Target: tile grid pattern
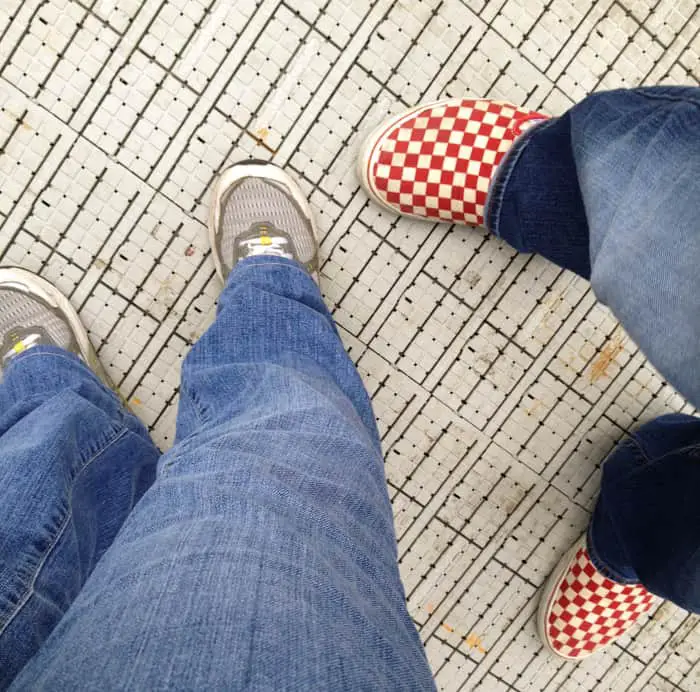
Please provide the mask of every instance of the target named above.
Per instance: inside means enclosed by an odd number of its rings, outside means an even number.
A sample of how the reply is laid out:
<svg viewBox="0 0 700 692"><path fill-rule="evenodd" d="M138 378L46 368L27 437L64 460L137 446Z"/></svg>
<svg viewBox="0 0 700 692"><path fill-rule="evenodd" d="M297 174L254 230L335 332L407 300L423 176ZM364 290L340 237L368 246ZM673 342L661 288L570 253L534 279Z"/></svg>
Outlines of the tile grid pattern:
<svg viewBox="0 0 700 692"><path fill-rule="evenodd" d="M212 318L218 289L205 233L209 185L222 166L246 156L273 160L299 175L322 227L323 288L346 344L373 397L383 441L409 607L426 645L439 688L446 690L694 690L699 684L700 621L668 603L658 606L650 619L600 656L577 665L552 658L540 647L533 623L539 588L553 565L585 527L598 488L600 461L628 429L665 411L693 411L650 366L605 308L596 303L586 283L538 258L521 256L485 233L395 217L368 203L352 168L361 137L387 116L426 100L467 95L502 99L556 115L594 89L661 83L700 84L700 8L690 0L481 0L284 1L276 0L5 0L0 7L0 261L36 271L66 292L86 323L103 363L162 447L172 444L180 360Z"/></svg>

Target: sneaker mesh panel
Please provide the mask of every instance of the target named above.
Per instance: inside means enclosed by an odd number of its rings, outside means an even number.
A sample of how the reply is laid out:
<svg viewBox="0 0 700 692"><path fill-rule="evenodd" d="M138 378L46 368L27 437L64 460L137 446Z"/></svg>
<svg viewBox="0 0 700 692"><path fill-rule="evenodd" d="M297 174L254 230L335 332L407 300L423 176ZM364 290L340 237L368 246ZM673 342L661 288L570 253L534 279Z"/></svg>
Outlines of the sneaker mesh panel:
<svg viewBox="0 0 700 692"><path fill-rule="evenodd" d="M224 205L220 246L222 262L228 269L232 268L235 238L243 232L247 232L254 223L267 222L288 234L291 238L299 261L305 264L313 259L315 250L315 243L311 227L294 203L280 188L262 179L250 177L245 179L235 186L226 199Z"/></svg>
<svg viewBox="0 0 700 692"><path fill-rule="evenodd" d="M9 289L0 289L0 344L5 339L9 331L17 327L26 329L36 326L42 327L46 332L55 345L69 350L73 342L72 331L67 323L40 301L22 292Z"/></svg>

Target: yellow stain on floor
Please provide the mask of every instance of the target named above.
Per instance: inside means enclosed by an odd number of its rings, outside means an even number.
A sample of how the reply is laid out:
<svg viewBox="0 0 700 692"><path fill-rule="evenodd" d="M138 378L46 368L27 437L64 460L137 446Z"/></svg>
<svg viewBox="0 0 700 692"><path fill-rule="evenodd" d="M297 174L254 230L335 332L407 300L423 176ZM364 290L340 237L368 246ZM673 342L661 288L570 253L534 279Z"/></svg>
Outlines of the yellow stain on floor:
<svg viewBox="0 0 700 692"><path fill-rule="evenodd" d="M470 651L475 650L484 655L487 651L484 647L480 636L474 633L469 633L468 635L459 635ZM441 627L449 633L451 634L455 632L455 628L446 622L442 622Z"/></svg>
<svg viewBox="0 0 700 692"><path fill-rule="evenodd" d="M476 649L481 653L486 653L486 649L483 647L481 639L479 636L473 633L469 633L466 637L463 637L463 639L470 650Z"/></svg>
<svg viewBox="0 0 700 692"><path fill-rule="evenodd" d="M607 375L607 371L609 367L615 359L623 350L626 339L626 337L618 332L607 342L596 359L591 366L590 375L590 382L594 383L601 378Z"/></svg>

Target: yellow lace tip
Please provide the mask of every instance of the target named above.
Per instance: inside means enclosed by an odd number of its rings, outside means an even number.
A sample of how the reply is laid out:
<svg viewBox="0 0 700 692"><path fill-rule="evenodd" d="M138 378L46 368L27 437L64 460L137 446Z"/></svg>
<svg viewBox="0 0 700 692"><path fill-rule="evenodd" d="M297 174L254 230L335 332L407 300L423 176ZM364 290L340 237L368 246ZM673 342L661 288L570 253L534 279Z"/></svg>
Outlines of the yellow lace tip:
<svg viewBox="0 0 700 692"><path fill-rule="evenodd" d="M17 342L13 347L14 352L18 354L24 351L26 348L23 342Z"/></svg>
<svg viewBox="0 0 700 692"><path fill-rule="evenodd" d="M272 241L270 237L265 235L260 236L260 241L263 246L268 246L272 244Z"/></svg>

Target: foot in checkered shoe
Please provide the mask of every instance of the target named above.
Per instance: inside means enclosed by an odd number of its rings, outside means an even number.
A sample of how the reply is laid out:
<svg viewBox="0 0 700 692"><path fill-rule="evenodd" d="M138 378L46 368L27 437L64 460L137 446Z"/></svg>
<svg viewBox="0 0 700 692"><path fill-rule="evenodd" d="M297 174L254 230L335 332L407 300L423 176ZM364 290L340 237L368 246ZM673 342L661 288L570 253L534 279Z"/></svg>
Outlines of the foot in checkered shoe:
<svg viewBox="0 0 700 692"><path fill-rule="evenodd" d="M532 125L549 117L544 115L506 103L484 99L449 99L418 106L383 123L363 144L359 161L360 181L371 198L392 212L425 219L478 226L484 225L484 211L490 185L499 164L516 139Z"/></svg>
<svg viewBox="0 0 700 692"><path fill-rule="evenodd" d="M576 660L584 658L612 643L626 632L653 604L654 596L640 584L623 584L612 581L597 570L591 561L586 546L585 534L578 540L553 571L544 587L537 618L537 623L540 636L547 649L554 654L563 658Z"/></svg>

